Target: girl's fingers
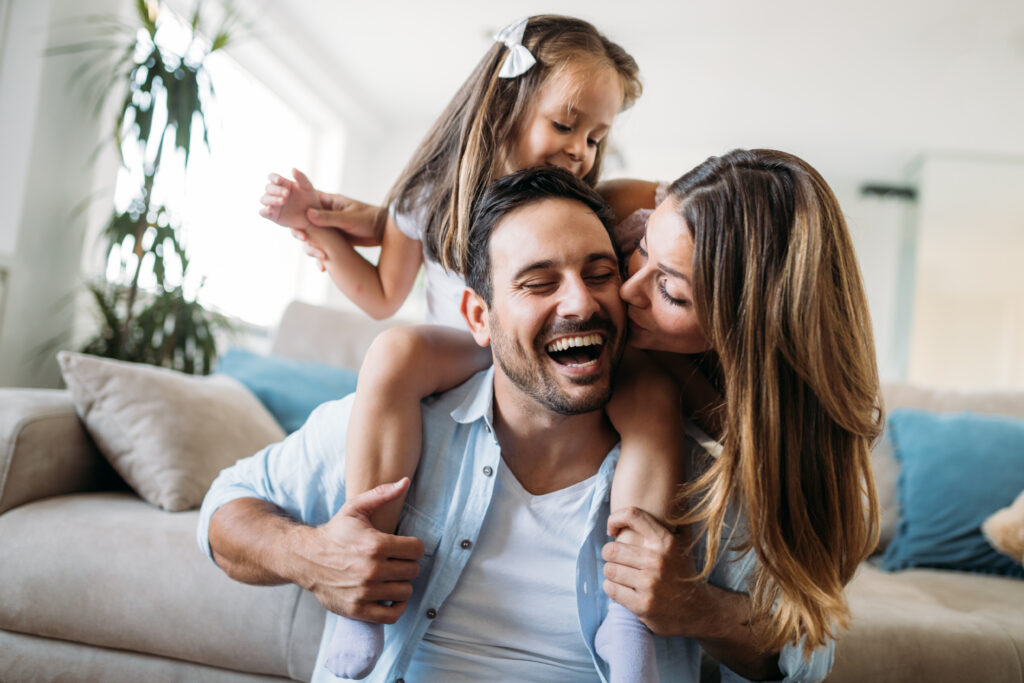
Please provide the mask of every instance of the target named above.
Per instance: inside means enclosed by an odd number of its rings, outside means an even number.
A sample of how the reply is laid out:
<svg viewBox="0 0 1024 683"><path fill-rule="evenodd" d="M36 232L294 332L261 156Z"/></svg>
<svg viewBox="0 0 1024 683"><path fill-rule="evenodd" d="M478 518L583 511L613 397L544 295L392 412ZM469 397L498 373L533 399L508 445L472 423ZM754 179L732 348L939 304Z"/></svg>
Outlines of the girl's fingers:
<svg viewBox="0 0 1024 683"><path fill-rule="evenodd" d="M297 169L292 168L292 174L299 187L304 189L311 190L315 188L307 176Z"/></svg>

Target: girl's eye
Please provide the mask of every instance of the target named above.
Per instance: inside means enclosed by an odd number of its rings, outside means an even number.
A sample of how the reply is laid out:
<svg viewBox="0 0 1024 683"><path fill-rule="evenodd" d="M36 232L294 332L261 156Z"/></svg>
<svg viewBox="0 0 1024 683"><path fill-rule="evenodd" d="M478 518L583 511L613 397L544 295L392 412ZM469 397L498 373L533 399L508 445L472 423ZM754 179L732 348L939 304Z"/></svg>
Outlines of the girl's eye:
<svg viewBox="0 0 1024 683"><path fill-rule="evenodd" d="M686 306L689 302L685 299L676 298L669 294L664 280L659 280L658 284L658 288L663 298L670 304L674 306Z"/></svg>

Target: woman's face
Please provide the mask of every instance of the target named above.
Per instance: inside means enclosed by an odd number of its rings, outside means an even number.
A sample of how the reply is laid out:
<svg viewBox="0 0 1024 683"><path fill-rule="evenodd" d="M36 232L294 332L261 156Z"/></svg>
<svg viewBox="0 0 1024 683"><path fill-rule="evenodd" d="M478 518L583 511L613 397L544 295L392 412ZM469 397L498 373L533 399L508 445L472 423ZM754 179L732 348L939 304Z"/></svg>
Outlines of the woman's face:
<svg viewBox="0 0 1024 683"><path fill-rule="evenodd" d="M629 343L638 348L686 354L700 353L708 350L710 346L701 327L693 301L693 265L694 245L691 231L680 213L677 199L670 197L660 205L649 218L645 237L640 241L629 262L629 279L621 286L620 295L628 305L629 329Z"/></svg>

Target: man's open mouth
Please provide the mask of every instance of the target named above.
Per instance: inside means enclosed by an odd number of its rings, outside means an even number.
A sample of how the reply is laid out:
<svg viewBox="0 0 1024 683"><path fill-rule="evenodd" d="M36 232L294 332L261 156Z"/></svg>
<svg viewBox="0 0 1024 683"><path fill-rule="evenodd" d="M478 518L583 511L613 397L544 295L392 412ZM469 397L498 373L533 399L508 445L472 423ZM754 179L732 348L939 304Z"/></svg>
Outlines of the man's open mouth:
<svg viewBox="0 0 1024 683"><path fill-rule="evenodd" d="M579 368L592 366L596 364L605 344L604 335L597 333L587 333L562 337L546 345L545 350L554 361L562 365Z"/></svg>

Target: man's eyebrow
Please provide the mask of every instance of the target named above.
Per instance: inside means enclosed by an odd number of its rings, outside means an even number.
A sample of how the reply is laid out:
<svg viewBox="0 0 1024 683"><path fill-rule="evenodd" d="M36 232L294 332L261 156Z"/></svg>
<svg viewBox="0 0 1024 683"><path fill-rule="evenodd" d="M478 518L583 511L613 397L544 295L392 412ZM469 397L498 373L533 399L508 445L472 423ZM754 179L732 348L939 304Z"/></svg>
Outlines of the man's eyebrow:
<svg viewBox="0 0 1024 683"><path fill-rule="evenodd" d="M541 270L557 267L559 263L552 259L548 259L530 263L524 266L514 273L513 279L519 279L532 271ZM588 255L584 262L588 264L598 261L607 260L615 264L619 263L613 252L595 252Z"/></svg>

